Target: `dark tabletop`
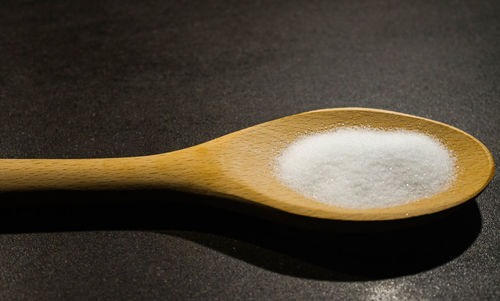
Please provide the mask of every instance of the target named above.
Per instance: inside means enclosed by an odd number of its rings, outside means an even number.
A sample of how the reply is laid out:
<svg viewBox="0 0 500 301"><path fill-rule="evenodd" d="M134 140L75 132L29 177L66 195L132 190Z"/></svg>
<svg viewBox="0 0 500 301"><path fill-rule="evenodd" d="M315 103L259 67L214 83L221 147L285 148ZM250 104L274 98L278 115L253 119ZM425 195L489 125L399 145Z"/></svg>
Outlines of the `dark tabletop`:
<svg viewBox="0 0 500 301"><path fill-rule="evenodd" d="M500 163L500 1L65 1L0 1L0 153L3 158L85 158L131 156L161 153L191 146L261 122L314 109L350 106L382 108L435 119L465 130L483 142ZM240 205L234 207L226 200L166 191L58 192L5 193L1 195L0 226L0 300L67 300L262 299L411 300L433 299L498 300L500 296L500 227L499 182L497 176L477 198L444 213L405 222L368 223L328 222L306 219Z"/></svg>

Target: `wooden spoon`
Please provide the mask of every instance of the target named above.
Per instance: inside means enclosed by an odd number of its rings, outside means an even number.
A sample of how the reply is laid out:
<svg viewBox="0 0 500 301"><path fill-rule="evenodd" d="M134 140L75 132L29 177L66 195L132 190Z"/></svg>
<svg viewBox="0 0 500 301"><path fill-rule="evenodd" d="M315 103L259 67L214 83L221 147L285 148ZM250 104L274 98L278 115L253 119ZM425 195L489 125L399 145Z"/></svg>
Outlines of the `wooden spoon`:
<svg viewBox="0 0 500 301"><path fill-rule="evenodd" d="M343 220L380 220L399 219L433 213L458 205L477 195L492 179L494 172L494 162L490 152L482 143L467 133L446 124L415 116L377 109L353 108L340 108L313 111L281 118L232 133L199 145L168 153L147 156L103 159L0 159L0 191L69 189L73 190L130 189L173 189L226 197L260 204L296 214L312 217ZM308 199L284 186L274 177L273 162L282 149L304 134L351 126L364 126L383 129L404 129L422 132L434 136L456 154L457 178L447 190L432 197L395 207L368 209L353 209L331 206Z"/></svg>

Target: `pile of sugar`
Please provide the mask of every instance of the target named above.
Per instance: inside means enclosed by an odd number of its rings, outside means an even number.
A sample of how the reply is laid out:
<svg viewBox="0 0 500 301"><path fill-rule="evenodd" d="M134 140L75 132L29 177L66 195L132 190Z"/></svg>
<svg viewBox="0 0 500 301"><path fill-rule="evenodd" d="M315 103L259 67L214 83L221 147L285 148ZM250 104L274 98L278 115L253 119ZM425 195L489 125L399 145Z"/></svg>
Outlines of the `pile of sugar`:
<svg viewBox="0 0 500 301"><path fill-rule="evenodd" d="M334 131L305 136L294 142L279 155L276 161L276 175L285 185L311 199L335 206L351 208L382 208L400 205L431 196L446 189L455 177L454 160L453 154L436 139L421 133L403 130L393 130L389 131L361 128L341 128Z"/></svg>

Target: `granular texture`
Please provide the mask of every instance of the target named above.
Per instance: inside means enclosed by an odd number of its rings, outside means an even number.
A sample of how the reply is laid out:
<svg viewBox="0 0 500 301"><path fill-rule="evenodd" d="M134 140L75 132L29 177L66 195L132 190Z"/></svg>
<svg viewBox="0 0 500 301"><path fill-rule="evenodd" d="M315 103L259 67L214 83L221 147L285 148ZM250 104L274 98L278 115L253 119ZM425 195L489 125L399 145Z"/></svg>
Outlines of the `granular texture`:
<svg viewBox="0 0 500 301"><path fill-rule="evenodd" d="M396 206L432 196L446 189L455 178L454 155L435 138L422 133L404 130L381 130L361 128L341 128L333 131L305 136L294 142L279 155L276 162L276 175L285 185L311 199L331 205L350 208L379 208Z"/></svg>

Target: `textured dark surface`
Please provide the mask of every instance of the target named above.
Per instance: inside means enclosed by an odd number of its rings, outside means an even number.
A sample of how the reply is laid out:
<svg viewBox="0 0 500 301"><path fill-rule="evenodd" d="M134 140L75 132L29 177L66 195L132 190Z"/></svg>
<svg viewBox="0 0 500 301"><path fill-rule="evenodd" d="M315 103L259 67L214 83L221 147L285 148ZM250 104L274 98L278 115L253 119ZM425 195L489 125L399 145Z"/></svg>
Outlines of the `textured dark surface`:
<svg viewBox="0 0 500 301"><path fill-rule="evenodd" d="M3 158L72 158L128 156L166 152L200 143L236 130L287 115L320 108L358 106L388 109L439 120L471 133L489 147L496 161L500 163L500 1L108 1L0 1L0 153ZM430 221L416 221L409 227L388 223L380 233L371 225L325 223L317 227L309 227L318 221L295 221L291 216L280 216L281 223L258 218L252 208L243 213L211 207L226 201L169 192L134 192L81 193L61 192L4 194L0 200L11 207L0 210L0 300L24 300L273 299L404 300L439 299L492 300L500 298L500 231L499 176L475 199ZM36 206L50 198L50 205ZM355 226L357 232L346 231Z"/></svg>

